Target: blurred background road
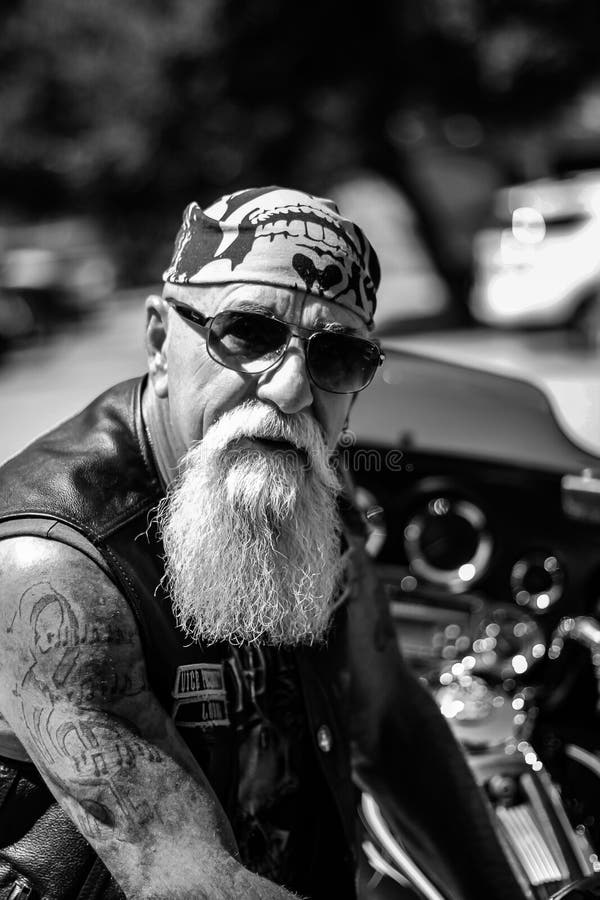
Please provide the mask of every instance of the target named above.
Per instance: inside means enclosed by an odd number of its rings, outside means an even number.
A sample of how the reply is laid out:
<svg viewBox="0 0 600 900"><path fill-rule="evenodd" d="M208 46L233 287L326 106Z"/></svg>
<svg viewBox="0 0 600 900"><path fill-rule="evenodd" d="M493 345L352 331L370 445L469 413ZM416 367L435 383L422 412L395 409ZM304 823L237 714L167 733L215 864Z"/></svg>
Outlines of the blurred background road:
<svg viewBox="0 0 600 900"><path fill-rule="evenodd" d="M145 365L143 343L144 321L143 293L137 291L118 294L82 323L67 327L43 343L26 346L7 354L0 372L2 390L0 396L0 463L40 434L85 406L95 396L115 382L143 373Z"/></svg>

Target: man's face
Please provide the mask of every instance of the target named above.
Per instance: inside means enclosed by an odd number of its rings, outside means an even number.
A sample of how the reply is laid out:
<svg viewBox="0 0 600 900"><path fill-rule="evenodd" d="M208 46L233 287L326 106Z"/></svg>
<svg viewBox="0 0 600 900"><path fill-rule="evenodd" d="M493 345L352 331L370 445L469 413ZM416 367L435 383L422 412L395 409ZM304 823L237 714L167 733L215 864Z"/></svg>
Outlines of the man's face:
<svg viewBox="0 0 600 900"><path fill-rule="evenodd" d="M342 525L336 501L342 486L329 458L350 407L351 396L326 392L314 386L307 372L304 341L293 336L282 360L261 374L238 373L215 362L206 351L204 329L192 326L163 304L159 307L166 324L160 351L150 362L154 387L167 422L171 472L181 467L156 515L164 545L169 589L178 623L193 640L292 644L322 640L327 630L343 566L339 548ZM286 289L240 284L210 288L165 288L165 297L187 303L208 317L229 309L261 310L302 328L315 329L333 325L364 337L368 329L356 314L334 303Z"/></svg>
<svg viewBox="0 0 600 900"><path fill-rule="evenodd" d="M351 396L322 391L311 381L306 368L304 343L293 337L284 357L272 368L260 374L240 373L221 366L208 355L203 334L183 320L171 309L168 314L168 326L164 352L167 369L166 386L174 449L180 458L223 415L246 401L254 401L276 409L286 416L307 413L319 425L329 449L334 447L349 409ZM166 285L164 296L184 301L205 315L212 316L223 310L240 308L268 312L287 322L311 329L333 324L365 338L368 329L356 314L338 304L288 289L250 284L196 288Z"/></svg>

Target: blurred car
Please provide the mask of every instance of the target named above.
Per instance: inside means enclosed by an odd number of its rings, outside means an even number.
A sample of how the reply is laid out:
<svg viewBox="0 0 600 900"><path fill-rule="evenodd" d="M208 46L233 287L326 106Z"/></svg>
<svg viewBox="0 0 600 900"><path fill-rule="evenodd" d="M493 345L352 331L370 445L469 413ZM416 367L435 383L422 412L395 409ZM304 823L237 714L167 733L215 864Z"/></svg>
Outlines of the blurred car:
<svg viewBox="0 0 600 900"><path fill-rule="evenodd" d="M563 179L541 179L504 188L497 192L493 210L494 222L477 233L474 240L474 274L470 300L471 313L479 323L506 328L575 326L595 343L600 341L600 171L579 172Z"/></svg>
<svg viewBox="0 0 600 900"><path fill-rule="evenodd" d="M95 224L88 219L75 217L31 224L3 225L0 229L0 342L9 345L47 334L67 319L82 318L113 293L116 281L116 267Z"/></svg>

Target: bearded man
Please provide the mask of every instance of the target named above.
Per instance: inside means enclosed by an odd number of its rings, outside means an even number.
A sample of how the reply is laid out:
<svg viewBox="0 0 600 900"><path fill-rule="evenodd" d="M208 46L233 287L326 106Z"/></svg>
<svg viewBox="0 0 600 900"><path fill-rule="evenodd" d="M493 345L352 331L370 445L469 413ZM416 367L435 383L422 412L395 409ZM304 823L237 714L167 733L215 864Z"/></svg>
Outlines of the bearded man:
<svg viewBox="0 0 600 900"><path fill-rule="evenodd" d="M238 192L202 211L195 203L187 207L161 295L147 299L148 376L111 388L81 413L38 440L2 468L0 512L0 898L270 898L354 898L358 788L371 790L437 885L454 899L519 897L462 758L430 699L402 667L389 619L362 550L361 534L332 454L356 393L367 387L383 357L371 334L379 274L376 254L359 228L341 216L332 202L293 190L268 188ZM460 830L464 849L450 835Z"/></svg>

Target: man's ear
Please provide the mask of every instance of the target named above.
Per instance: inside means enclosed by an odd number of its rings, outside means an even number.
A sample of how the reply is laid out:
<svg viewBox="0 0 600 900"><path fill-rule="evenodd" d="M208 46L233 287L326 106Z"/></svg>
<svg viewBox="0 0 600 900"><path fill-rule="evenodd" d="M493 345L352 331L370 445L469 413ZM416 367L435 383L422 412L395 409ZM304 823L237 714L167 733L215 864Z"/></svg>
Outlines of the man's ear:
<svg viewBox="0 0 600 900"><path fill-rule="evenodd" d="M146 311L146 332L145 341L147 356L149 376L156 395L164 399L168 393L167 362L167 343L169 306L161 296L152 295L147 298L145 305Z"/></svg>

